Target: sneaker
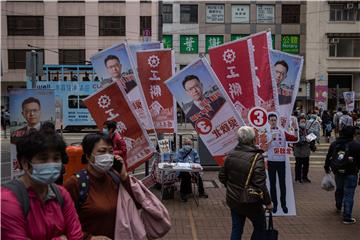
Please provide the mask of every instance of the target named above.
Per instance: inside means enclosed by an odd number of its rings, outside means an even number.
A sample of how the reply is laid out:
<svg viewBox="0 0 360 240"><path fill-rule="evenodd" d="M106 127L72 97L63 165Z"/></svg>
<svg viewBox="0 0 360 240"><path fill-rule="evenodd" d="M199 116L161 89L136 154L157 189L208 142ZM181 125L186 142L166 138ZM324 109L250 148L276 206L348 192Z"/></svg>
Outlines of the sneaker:
<svg viewBox="0 0 360 240"><path fill-rule="evenodd" d="M355 224L356 223L356 219L355 218L352 218L348 219L343 219L343 223L346 224Z"/></svg>
<svg viewBox="0 0 360 240"><path fill-rule="evenodd" d="M283 212L285 214L289 213L288 212L288 208L286 206L282 206Z"/></svg>
<svg viewBox="0 0 360 240"><path fill-rule="evenodd" d="M208 195L205 193L200 193L199 196L201 198L208 198Z"/></svg>
<svg viewBox="0 0 360 240"><path fill-rule="evenodd" d="M304 181L302 182L307 183L311 183L311 180L307 178L306 178L302 180Z"/></svg>
<svg viewBox="0 0 360 240"><path fill-rule="evenodd" d="M300 179L301 180L295 180L295 182L297 182L301 184L304 182Z"/></svg>

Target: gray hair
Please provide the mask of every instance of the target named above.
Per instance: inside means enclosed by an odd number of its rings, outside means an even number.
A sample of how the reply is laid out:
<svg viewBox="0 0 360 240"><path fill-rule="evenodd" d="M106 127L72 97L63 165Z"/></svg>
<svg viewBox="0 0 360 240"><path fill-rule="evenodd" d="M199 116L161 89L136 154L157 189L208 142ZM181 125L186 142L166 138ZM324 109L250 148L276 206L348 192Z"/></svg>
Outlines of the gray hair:
<svg viewBox="0 0 360 240"><path fill-rule="evenodd" d="M253 127L247 126L244 126L240 127L237 133L238 137L239 143L246 145L252 145L254 142L255 136L255 132Z"/></svg>

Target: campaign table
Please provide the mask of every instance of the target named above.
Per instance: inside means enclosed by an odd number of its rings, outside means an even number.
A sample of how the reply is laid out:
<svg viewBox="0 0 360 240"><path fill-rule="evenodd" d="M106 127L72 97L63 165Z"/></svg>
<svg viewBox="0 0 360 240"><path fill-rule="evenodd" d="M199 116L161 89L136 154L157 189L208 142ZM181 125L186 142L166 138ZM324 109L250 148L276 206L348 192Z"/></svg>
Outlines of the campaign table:
<svg viewBox="0 0 360 240"><path fill-rule="evenodd" d="M179 172L200 173L203 169L201 165L197 163L171 163L163 162L158 164L158 168L161 172L161 196L163 199L164 185L164 176L165 172L174 172L178 171ZM195 190L196 190L196 184L198 183L199 179L199 174L193 174L194 177L195 175L196 180L195 182L191 181L192 182L193 190L193 197L195 202L198 207L199 205L199 200Z"/></svg>

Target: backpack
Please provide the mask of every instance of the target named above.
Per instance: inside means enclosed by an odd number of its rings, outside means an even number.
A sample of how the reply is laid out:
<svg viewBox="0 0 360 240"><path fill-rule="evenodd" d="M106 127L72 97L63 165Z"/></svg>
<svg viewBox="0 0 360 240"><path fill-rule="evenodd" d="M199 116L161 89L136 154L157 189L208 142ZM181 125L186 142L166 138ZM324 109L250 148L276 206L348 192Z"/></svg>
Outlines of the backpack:
<svg viewBox="0 0 360 240"><path fill-rule="evenodd" d="M326 123L325 126L325 131L327 132L331 132L332 130L332 123L330 122L328 123Z"/></svg>
<svg viewBox="0 0 360 240"><path fill-rule="evenodd" d="M336 145L331 158L331 162L330 165L333 172L344 173L349 165L353 162L349 158L349 144L347 143L338 143L340 144L336 144Z"/></svg>
<svg viewBox="0 0 360 240"><path fill-rule="evenodd" d="M3 185L3 187L4 187L12 191L16 197L22 208L25 218L26 218L30 210L30 208L28 192L24 184L20 181L16 179L13 180ZM50 184L51 189L55 194L57 200L62 208L64 204L64 201L59 189L57 185L55 184Z"/></svg>
<svg viewBox="0 0 360 240"><path fill-rule="evenodd" d="M77 208L81 207L82 203L83 205L87 199L89 190L89 178L88 173L86 169L82 169L82 170L75 174L76 178L78 179L79 193L79 198L77 203L76 204L76 208ZM114 182L118 185L120 184L120 176L113 171L115 170L111 170L107 172L112 178Z"/></svg>

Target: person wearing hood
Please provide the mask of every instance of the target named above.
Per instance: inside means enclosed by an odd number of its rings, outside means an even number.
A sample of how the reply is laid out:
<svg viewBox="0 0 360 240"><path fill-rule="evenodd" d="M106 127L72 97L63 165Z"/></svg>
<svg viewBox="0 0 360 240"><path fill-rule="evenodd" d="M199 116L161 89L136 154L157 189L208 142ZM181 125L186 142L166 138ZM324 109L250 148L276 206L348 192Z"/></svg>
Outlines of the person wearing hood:
<svg viewBox="0 0 360 240"><path fill-rule="evenodd" d="M177 162L186 163L196 163L200 164L200 160L198 152L194 149L193 148L193 143L191 139L185 137L184 141L183 146L177 153ZM190 193L191 193L191 174L188 172L180 172L179 177L181 179L180 188L180 196L182 201L186 203L187 199L186 195ZM202 179L199 173L191 173L197 175L198 182L197 183L198 185L199 197L206 198L209 196L205 193Z"/></svg>

